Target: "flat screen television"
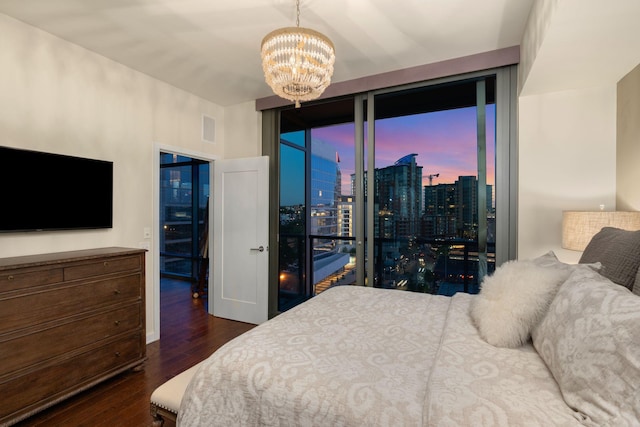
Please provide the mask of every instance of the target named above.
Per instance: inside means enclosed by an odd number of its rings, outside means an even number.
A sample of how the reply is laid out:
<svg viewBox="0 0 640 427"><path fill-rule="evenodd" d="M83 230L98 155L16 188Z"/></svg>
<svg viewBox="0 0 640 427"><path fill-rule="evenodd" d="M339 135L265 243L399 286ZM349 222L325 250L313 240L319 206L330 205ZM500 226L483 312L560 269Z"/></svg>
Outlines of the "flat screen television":
<svg viewBox="0 0 640 427"><path fill-rule="evenodd" d="M0 232L10 232L112 228L113 208L113 162L13 148L0 146Z"/></svg>

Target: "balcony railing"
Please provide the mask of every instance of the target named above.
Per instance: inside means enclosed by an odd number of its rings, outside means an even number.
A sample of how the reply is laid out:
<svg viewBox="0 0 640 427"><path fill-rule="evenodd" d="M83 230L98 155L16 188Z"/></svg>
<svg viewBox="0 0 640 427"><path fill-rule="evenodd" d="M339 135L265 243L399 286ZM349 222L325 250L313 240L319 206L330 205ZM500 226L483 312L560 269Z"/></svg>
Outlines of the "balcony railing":
<svg viewBox="0 0 640 427"><path fill-rule="evenodd" d="M371 257L375 263L374 287L387 288L444 295L452 295L457 292L478 293L481 278L495 270L495 243L489 243L486 254L478 253L478 244L474 241L462 239L437 239L416 238L412 239L376 239L374 247L375 255ZM313 255L310 261L305 260L304 235L281 235L280 281L279 285L281 310L313 296L332 286L356 284L356 268L354 238L346 237L311 235L307 237ZM308 262L313 267L307 270L305 266ZM304 280L308 274L309 280Z"/></svg>

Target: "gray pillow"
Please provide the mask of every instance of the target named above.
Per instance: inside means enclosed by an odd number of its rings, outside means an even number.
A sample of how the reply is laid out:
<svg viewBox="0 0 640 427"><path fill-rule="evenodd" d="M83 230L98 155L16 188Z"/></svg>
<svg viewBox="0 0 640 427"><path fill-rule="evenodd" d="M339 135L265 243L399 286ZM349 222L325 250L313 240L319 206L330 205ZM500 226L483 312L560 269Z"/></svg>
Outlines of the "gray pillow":
<svg viewBox="0 0 640 427"><path fill-rule="evenodd" d="M629 231L611 227L604 227L601 231L594 235L581 256L579 263L587 263L602 262L601 274L615 283L626 287L632 290L640 264L640 230L636 231Z"/></svg>

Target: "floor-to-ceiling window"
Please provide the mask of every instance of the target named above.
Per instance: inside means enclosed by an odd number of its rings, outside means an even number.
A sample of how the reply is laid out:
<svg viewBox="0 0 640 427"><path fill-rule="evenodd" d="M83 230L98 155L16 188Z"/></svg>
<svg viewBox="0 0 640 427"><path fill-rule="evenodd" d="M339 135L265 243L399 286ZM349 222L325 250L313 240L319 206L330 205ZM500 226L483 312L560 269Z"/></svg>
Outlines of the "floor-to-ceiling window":
<svg viewBox="0 0 640 427"><path fill-rule="evenodd" d="M370 192L365 194L365 204L373 194L373 224L367 224L373 230L374 242L366 248L374 253L366 256L373 264L374 286L449 295L459 291L476 293L482 277L495 269L495 201L493 196L495 185L495 90L496 75L492 75L435 85L421 86L378 94L373 96L374 120L373 136L366 133L368 156L373 157L374 170L371 182L368 170L364 174L365 183L374 185Z"/></svg>
<svg viewBox="0 0 640 427"><path fill-rule="evenodd" d="M316 103L297 109L280 110L279 167L279 311L283 310L332 286L353 284L450 295L458 291L477 292L480 281L500 262L513 257L514 237L509 234L515 217L510 212L512 187L508 176L514 172L509 151L514 146L511 111L512 91L505 91L501 79L508 78L496 72L372 92L353 97Z"/></svg>
<svg viewBox="0 0 640 427"><path fill-rule="evenodd" d="M160 153L160 231L160 270L162 275L185 279L194 282L207 272L203 269L203 255L206 255L206 240L207 236L206 227L208 215L209 187L209 163L204 161L170 153Z"/></svg>

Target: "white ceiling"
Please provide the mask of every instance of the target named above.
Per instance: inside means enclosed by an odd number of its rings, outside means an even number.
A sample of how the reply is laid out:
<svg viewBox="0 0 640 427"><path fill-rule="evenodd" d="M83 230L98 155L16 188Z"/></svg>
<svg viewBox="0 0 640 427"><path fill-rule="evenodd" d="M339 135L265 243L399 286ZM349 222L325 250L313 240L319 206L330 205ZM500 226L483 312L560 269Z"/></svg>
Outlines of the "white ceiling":
<svg viewBox="0 0 640 427"><path fill-rule="evenodd" d="M517 45L529 42L536 44L535 63L529 68L521 95L616 82L640 62L640 0L301 0L300 25L322 32L334 41L337 55L333 83ZM262 37L274 29L295 25L295 0L0 0L0 12L223 106L231 105L273 95L263 78L259 53ZM539 6L532 20L544 26L533 33L534 40L522 40L525 28L533 3Z"/></svg>
<svg viewBox="0 0 640 427"><path fill-rule="evenodd" d="M534 35L538 40L524 40L522 44L530 43L540 45L535 55L535 62L526 77L526 81L520 94L522 96L544 92L554 92L616 83L640 63L640 0L545 0L546 9L542 8L541 18L544 28Z"/></svg>
<svg viewBox="0 0 640 427"><path fill-rule="evenodd" d="M0 12L12 17L223 106L231 105L273 95L264 81L260 61L260 46L262 38L273 29L295 25L295 0L0 0ZM334 41L337 57L333 83L404 68L431 63L520 44L532 0L301 0L300 25L322 32Z"/></svg>

